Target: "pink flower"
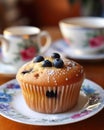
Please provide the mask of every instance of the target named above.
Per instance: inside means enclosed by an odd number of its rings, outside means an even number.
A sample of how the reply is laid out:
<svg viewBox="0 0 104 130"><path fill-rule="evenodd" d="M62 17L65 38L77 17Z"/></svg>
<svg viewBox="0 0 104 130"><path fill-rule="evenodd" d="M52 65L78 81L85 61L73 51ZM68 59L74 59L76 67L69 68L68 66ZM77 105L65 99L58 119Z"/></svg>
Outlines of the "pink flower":
<svg viewBox="0 0 104 130"><path fill-rule="evenodd" d="M20 54L23 61L30 60L36 55L36 48L32 47L30 47L26 49L21 51Z"/></svg>
<svg viewBox="0 0 104 130"><path fill-rule="evenodd" d="M91 46L92 47L96 47L100 46L104 44L104 37L102 36L99 36L91 38L89 42Z"/></svg>
<svg viewBox="0 0 104 130"><path fill-rule="evenodd" d="M90 112L91 111L84 110L83 112L75 114L72 116L70 117L74 119L80 118L89 114Z"/></svg>

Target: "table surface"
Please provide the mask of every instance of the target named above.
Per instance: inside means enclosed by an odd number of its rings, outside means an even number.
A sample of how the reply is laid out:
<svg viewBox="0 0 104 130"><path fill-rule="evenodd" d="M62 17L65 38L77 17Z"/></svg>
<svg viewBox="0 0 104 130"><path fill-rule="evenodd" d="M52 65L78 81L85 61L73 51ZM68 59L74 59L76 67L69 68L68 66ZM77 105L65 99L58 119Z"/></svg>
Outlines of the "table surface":
<svg viewBox="0 0 104 130"><path fill-rule="evenodd" d="M93 116L85 120L75 123L65 125L57 126L41 126L29 125L18 123L14 121L12 121L2 116L0 116L0 130L43 130L59 130L63 129L61 130L103 130L104 128L104 109L100 111L100 112ZM103 88L104 88L104 61L94 62L88 62L76 61L83 65L85 70L86 76L86 78L91 80L98 84ZM49 31L50 35L52 36L52 40L54 41L58 40L62 38L62 36L60 32L58 27L44 27L45 30ZM16 77L14 76L16 75L11 75L11 76L0 74L0 84L2 84Z"/></svg>

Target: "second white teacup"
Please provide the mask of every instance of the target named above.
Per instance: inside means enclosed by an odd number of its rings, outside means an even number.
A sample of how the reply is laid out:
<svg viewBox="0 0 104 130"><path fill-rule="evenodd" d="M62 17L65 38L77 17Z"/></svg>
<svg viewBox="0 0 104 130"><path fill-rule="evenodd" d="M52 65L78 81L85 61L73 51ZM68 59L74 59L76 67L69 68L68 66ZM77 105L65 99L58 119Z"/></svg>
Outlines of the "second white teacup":
<svg viewBox="0 0 104 130"><path fill-rule="evenodd" d="M93 54L101 50L104 50L104 18L96 17L75 17L73 18L68 18L64 19L59 22L60 31L61 31L63 37L68 44L69 46L73 51L73 53L80 54L78 55L83 54L90 54L94 53Z"/></svg>
<svg viewBox="0 0 104 130"><path fill-rule="evenodd" d="M30 60L35 56L41 53L41 54L45 52L49 47L51 43L51 37L47 31L41 31L38 27L26 26L16 26L7 28L3 31L3 35L0 35L1 42L2 56L2 61L6 63L11 64L18 68L25 63ZM43 37L45 37L46 41L43 46L42 41L41 43Z"/></svg>

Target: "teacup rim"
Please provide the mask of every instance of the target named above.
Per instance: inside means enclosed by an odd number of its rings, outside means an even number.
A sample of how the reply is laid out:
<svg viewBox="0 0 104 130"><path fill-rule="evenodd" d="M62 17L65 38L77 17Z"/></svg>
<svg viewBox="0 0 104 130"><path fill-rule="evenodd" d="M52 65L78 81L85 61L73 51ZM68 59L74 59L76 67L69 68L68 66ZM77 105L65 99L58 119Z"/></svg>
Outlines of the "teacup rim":
<svg viewBox="0 0 104 130"><path fill-rule="evenodd" d="M39 33L40 33L40 28L39 28L35 26L28 26L24 25L26 26L22 25L20 26L11 26L4 29L3 34L13 36L11 35L16 36L28 35L32 35L30 36L35 35ZM22 34L19 30L20 29L25 29L23 30L28 29L34 29L35 31L32 30L32 32L27 31L29 32L24 31ZM13 33L14 28L15 29L18 29L19 33Z"/></svg>
<svg viewBox="0 0 104 130"><path fill-rule="evenodd" d="M92 21L99 20L103 20L103 24L104 22L104 18L100 17L96 17L88 16L89 17L83 16L85 17L70 17L72 18L68 17L70 18L65 18L59 21L59 26L63 25L62 24L69 27L74 27L83 28L96 29L103 29L104 28L104 24L99 26L91 26L85 25L75 24L69 21L74 20L94 20Z"/></svg>

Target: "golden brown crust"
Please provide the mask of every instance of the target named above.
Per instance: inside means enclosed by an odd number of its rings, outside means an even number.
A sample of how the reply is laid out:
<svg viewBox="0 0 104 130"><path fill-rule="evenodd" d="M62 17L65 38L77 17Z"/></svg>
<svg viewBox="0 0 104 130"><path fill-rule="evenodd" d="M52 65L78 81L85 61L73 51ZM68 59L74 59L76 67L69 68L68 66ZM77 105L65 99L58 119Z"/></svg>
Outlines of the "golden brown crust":
<svg viewBox="0 0 104 130"><path fill-rule="evenodd" d="M83 67L77 63L71 60L67 59L63 59L64 63L64 66L61 68L55 68L54 66L50 67L42 67L42 63L43 61L35 63L32 61L31 61L20 68L16 76L17 80L22 81L24 82L33 84L39 86L47 86L45 87L50 86L50 87L57 86L55 87L65 85L80 81L82 79L83 81L84 75ZM30 71L27 73L23 74L24 71ZM50 58L46 58L49 59L51 61L53 61L53 59L49 57Z"/></svg>

